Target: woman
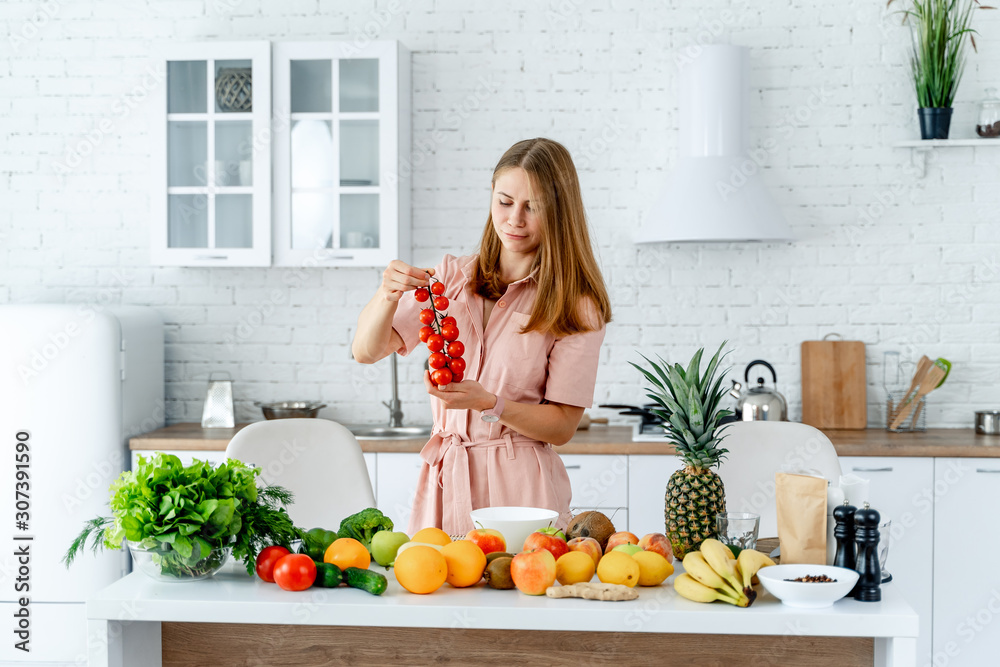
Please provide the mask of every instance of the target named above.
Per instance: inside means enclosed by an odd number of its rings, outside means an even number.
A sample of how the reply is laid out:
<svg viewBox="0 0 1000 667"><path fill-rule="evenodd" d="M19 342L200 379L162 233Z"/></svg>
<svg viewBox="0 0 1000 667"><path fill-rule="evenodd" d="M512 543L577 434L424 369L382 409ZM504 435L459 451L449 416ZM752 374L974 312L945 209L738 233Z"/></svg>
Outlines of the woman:
<svg viewBox="0 0 1000 667"><path fill-rule="evenodd" d="M426 372L423 380L431 399L434 427L432 436L421 452L423 463L409 526L410 533L427 526L442 527L448 534L463 534L473 527L469 512L480 507L513 505L543 507L559 511L561 524L568 522L571 491L565 468L552 447L567 443L573 435L586 407L592 404L600 348L611 313L608 295L590 243L576 170L565 147L551 140L541 138L518 142L505 153L493 172L491 208L477 254L458 258L447 255L435 269L415 268L395 259L384 271L382 285L361 314L351 350L360 363L372 363L394 352L405 355L420 345L418 312L427 305L418 303L411 292L429 284L429 274L444 283L449 315L456 318L467 364L463 381L437 387Z"/></svg>

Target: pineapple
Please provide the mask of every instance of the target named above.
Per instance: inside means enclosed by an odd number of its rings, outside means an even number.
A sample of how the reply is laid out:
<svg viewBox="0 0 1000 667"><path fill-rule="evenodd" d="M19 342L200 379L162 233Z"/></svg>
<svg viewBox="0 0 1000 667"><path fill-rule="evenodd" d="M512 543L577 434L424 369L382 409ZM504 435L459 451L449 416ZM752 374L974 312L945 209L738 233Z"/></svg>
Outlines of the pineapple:
<svg viewBox="0 0 1000 667"><path fill-rule="evenodd" d="M703 540L716 535L716 514L727 510L722 479L711 469L717 466L728 450L720 447L723 418L733 414L730 410L720 408L720 401L727 392L722 385L727 369L717 375L725 341L709 363L704 375L699 373L704 349L699 349L691 360L686 370L679 364L671 365L658 356L660 364L643 357L653 367L651 371L632 363L650 382L647 396L659 405L651 411L665 420L665 436L674 446L686 466L671 475L665 494L665 530L676 557L681 558L690 551L697 550Z"/></svg>

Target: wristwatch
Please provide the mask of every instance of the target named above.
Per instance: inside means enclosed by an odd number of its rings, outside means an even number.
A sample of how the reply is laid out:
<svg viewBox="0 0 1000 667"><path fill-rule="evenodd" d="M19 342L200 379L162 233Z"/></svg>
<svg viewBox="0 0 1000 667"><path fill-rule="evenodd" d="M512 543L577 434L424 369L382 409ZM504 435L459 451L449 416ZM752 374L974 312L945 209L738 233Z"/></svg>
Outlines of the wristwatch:
<svg viewBox="0 0 1000 667"><path fill-rule="evenodd" d="M481 419L485 422L493 423L499 421L505 405L504 399L500 396L496 394L496 403L494 407L481 413Z"/></svg>

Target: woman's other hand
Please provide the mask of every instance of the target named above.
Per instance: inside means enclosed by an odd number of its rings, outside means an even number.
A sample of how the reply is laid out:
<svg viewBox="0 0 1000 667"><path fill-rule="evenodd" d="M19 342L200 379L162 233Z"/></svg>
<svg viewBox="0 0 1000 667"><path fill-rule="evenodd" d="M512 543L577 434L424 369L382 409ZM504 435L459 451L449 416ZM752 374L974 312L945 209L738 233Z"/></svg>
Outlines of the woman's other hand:
<svg viewBox="0 0 1000 667"><path fill-rule="evenodd" d="M496 396L487 390L478 382L471 380L465 380L439 387L432 382L430 372L425 370L424 381L428 394L441 400L445 405L446 409L468 409L482 411L492 408L495 404Z"/></svg>
<svg viewBox="0 0 1000 667"><path fill-rule="evenodd" d="M428 275L434 275L434 269L428 269L413 267L400 260L392 260L383 273L383 279L380 290L386 301L398 302L404 293L429 284Z"/></svg>

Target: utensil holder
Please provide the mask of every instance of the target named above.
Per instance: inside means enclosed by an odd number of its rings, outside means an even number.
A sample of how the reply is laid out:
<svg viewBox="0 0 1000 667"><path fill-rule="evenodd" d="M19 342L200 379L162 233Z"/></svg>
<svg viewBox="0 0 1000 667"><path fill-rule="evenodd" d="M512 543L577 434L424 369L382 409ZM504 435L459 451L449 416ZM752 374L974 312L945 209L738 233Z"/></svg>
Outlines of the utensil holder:
<svg viewBox="0 0 1000 667"><path fill-rule="evenodd" d="M905 406L906 392L901 391L888 392L886 404L886 427L889 432L921 432L926 431L926 397L922 397L916 402L910 415L895 429L890 428L892 423Z"/></svg>

